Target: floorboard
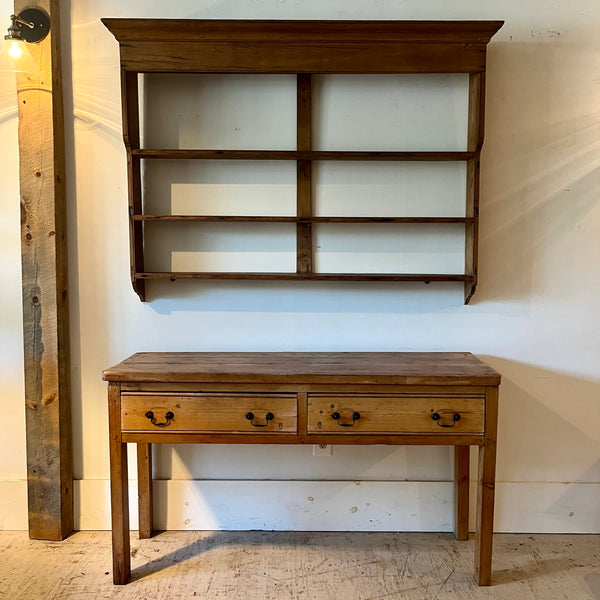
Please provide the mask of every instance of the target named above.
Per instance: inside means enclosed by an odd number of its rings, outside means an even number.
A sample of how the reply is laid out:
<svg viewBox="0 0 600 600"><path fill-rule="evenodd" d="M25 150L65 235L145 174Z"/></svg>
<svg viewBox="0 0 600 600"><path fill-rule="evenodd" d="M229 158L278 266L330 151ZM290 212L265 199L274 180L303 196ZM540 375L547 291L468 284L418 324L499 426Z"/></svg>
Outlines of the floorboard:
<svg viewBox="0 0 600 600"><path fill-rule="evenodd" d="M495 540L492 588L478 588L472 579L473 541L457 542L451 534L385 533L217 532L164 532L151 539L139 540L136 532L131 536L133 579L127 586L112 586L110 532L79 532L62 542L32 541L25 532L0 532L0 598L15 600L117 599L153 600L179 598L262 600L296 599L307 600L474 600L483 598L505 600L600 600L600 535L519 535L497 534Z"/></svg>

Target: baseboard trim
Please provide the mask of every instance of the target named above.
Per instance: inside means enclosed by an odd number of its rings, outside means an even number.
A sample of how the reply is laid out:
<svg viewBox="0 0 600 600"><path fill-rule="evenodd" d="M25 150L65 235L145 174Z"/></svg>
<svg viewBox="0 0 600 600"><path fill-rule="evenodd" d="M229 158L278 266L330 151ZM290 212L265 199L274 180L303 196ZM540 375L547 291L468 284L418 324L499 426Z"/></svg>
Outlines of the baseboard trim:
<svg viewBox="0 0 600 600"><path fill-rule="evenodd" d="M452 531L453 509L453 482L375 481L301 481L158 480L154 482L155 504L154 522L157 529L182 530L250 530L351 531ZM600 513L597 509L597 499L600 495L600 483L553 483L499 482L496 489L495 531L510 533L600 533ZM75 526L76 530L106 530L110 528L110 488L108 480L76 480L74 484ZM27 493L25 480L0 481L0 530L14 530L27 529ZM130 481L131 529L137 529L137 481ZM475 522L475 485L472 485L471 530Z"/></svg>

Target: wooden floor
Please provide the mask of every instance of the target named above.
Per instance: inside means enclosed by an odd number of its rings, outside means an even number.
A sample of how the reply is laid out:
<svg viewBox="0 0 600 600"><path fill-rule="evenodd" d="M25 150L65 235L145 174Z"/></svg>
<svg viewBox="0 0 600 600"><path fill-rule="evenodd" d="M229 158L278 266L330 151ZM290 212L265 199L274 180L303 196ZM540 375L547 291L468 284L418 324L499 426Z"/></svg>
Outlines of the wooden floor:
<svg viewBox="0 0 600 600"><path fill-rule="evenodd" d="M112 599L151 600L183 598L263 600L280 599L320 600L429 600L486 598L516 600L600 600L600 535L495 535L493 586L489 588L477 588L472 579L473 541L456 542L451 534L377 533L195 532L164 532L149 540L140 541L132 535L133 581L126 586L112 586L110 532L78 532L63 542L30 541L25 532L0 532L0 598L15 600Z"/></svg>

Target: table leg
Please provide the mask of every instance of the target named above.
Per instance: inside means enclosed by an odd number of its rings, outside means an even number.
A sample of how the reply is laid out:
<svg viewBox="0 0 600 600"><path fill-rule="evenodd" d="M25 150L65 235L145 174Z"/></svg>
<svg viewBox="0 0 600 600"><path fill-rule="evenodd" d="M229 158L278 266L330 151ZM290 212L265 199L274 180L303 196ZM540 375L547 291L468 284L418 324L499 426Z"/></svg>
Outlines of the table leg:
<svg viewBox="0 0 600 600"><path fill-rule="evenodd" d="M467 540L469 529L469 487L470 465L470 446L455 446L455 469L454 473L455 485L455 510L454 533L457 540Z"/></svg>
<svg viewBox="0 0 600 600"><path fill-rule="evenodd" d="M498 388L487 388L486 400L485 437L484 445L479 448L477 507L477 525L475 555L475 577L479 585L486 586L491 585L492 552L494 505L496 459L496 445Z"/></svg>
<svg viewBox="0 0 600 600"><path fill-rule="evenodd" d="M150 443L137 443L138 490L139 531L139 539L147 539L152 537L153 531L153 502L152 479L152 448Z"/></svg>
<svg viewBox="0 0 600 600"><path fill-rule="evenodd" d="M120 383L109 383L109 420L110 454L111 511L112 519L113 583L118 584L124 584L128 582L131 573L130 560L130 552L128 490L127 447L121 440L120 415Z"/></svg>

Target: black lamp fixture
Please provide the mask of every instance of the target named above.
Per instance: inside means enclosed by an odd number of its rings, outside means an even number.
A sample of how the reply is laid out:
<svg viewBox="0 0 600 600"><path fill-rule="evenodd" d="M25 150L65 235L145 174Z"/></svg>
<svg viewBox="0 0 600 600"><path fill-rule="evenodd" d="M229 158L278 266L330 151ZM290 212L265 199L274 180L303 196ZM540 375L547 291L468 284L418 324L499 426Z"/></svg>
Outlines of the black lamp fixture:
<svg viewBox="0 0 600 600"><path fill-rule="evenodd" d="M11 24L4 39L5 41L0 52L0 71L19 72L34 72L39 71L25 43L38 43L45 39L50 30L50 17L44 9L36 7L34 8L26 8L17 15L11 15Z"/></svg>

